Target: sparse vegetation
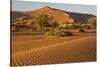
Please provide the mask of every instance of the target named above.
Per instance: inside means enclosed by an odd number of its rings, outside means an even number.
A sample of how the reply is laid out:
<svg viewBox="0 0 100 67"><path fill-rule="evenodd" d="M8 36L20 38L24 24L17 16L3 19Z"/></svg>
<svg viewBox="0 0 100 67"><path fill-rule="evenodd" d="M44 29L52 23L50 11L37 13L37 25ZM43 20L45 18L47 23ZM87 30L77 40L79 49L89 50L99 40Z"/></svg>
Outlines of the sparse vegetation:
<svg viewBox="0 0 100 67"><path fill-rule="evenodd" d="M47 18L49 17L46 15L40 14L42 15L36 15L34 19L33 19L38 26L39 24L40 30L43 30L43 26L44 27L48 26Z"/></svg>
<svg viewBox="0 0 100 67"><path fill-rule="evenodd" d="M55 28L57 29L53 29L45 34L49 35L47 36L59 36L59 37L72 36L73 35L71 31L64 30L63 28Z"/></svg>
<svg viewBox="0 0 100 67"><path fill-rule="evenodd" d="M96 25L96 17L95 17L88 19L88 24L95 25Z"/></svg>
<svg viewBox="0 0 100 67"><path fill-rule="evenodd" d="M78 27L79 32L85 32L86 24L80 24L79 29Z"/></svg>
<svg viewBox="0 0 100 67"><path fill-rule="evenodd" d="M63 29L67 29L68 28L68 24L66 23L61 23L61 25L60 23L58 27Z"/></svg>
<svg viewBox="0 0 100 67"><path fill-rule="evenodd" d="M85 32L84 28L82 26L80 29L79 27L79 32Z"/></svg>
<svg viewBox="0 0 100 67"><path fill-rule="evenodd" d="M73 35L72 32L68 31L63 31L56 33L56 35L61 37L72 36Z"/></svg>
<svg viewBox="0 0 100 67"><path fill-rule="evenodd" d="M19 31L19 30L16 26L12 26L12 31L15 32Z"/></svg>
<svg viewBox="0 0 100 67"><path fill-rule="evenodd" d="M76 29L80 28L80 24L74 24L71 26L75 29Z"/></svg>
<svg viewBox="0 0 100 67"><path fill-rule="evenodd" d="M91 29L89 24L86 24L86 29Z"/></svg>
<svg viewBox="0 0 100 67"><path fill-rule="evenodd" d="M14 23L14 27L13 25L12 30L13 32L21 30L20 31L24 30L25 31L27 30L25 29L30 30L33 32L37 31L42 32L44 32L46 35L51 36L72 36L74 33L71 31L69 30L74 30L72 31L77 30L80 32L85 32L86 29L91 29L91 26L95 26L96 24L96 18L95 17L88 19L87 23L85 22L78 21L78 23L68 23L67 21L65 22L61 21L63 22L58 23L58 22L55 18L54 16L49 16L48 14L42 13L38 14L38 13L30 17L24 16L18 19L17 18L15 22Z"/></svg>
<svg viewBox="0 0 100 67"><path fill-rule="evenodd" d="M53 28L51 29L49 30L51 31L46 32L46 35L49 36L54 36L55 34L55 32Z"/></svg>

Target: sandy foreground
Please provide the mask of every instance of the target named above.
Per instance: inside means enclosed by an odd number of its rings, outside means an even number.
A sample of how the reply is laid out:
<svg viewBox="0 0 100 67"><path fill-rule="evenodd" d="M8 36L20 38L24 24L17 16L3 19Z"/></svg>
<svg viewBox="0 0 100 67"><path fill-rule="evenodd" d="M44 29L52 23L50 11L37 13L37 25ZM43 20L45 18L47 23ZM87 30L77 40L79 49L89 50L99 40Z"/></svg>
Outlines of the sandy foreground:
<svg viewBox="0 0 100 67"><path fill-rule="evenodd" d="M78 36L62 37L52 37L44 38L40 37L36 38L31 36L14 36L12 41L12 65L16 66L23 65L35 65L46 64L50 64L67 63L77 62L92 61L96 61L96 36Z"/></svg>

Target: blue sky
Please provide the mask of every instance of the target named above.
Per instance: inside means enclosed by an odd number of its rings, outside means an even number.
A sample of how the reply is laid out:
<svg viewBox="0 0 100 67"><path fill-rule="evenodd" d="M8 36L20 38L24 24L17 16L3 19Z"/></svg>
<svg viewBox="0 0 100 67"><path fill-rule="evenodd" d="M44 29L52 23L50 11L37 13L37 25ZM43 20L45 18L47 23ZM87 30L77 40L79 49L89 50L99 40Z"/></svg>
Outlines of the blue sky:
<svg viewBox="0 0 100 67"><path fill-rule="evenodd" d="M12 0L12 10L17 11L31 11L42 7L47 6L54 8L63 10L68 11L75 12L84 13L96 15L97 9L95 5L86 5L72 4L67 4L57 3L53 3L39 2L35 2L31 1L33 2L29 1L18 1Z"/></svg>

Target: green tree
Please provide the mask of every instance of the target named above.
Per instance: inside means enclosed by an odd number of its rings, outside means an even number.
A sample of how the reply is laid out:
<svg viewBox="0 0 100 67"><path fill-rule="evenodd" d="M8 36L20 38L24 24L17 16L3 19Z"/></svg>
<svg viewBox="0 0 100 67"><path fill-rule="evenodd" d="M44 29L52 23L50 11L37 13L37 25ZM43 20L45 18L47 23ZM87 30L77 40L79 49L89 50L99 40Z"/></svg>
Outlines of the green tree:
<svg viewBox="0 0 100 67"><path fill-rule="evenodd" d="M41 30L43 30L43 27L48 27L49 26L48 21L48 16L44 14L38 14L40 15L36 15L34 19L35 19L36 24L38 24L39 25Z"/></svg>

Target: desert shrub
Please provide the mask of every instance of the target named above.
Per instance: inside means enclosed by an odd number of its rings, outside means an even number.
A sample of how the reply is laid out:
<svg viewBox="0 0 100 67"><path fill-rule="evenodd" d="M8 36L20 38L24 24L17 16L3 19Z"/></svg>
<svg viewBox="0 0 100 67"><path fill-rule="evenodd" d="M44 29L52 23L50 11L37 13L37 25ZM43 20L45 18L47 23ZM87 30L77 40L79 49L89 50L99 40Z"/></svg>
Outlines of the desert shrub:
<svg viewBox="0 0 100 67"><path fill-rule="evenodd" d="M61 28L65 29L68 28L68 24L64 23L61 24L60 23L58 27Z"/></svg>
<svg viewBox="0 0 100 67"><path fill-rule="evenodd" d="M50 31L46 33L46 35L51 36L57 36L61 37L72 36L73 35L71 31L67 31L62 29L57 28L55 29Z"/></svg>
<svg viewBox="0 0 100 67"><path fill-rule="evenodd" d="M73 26L73 24L68 24L68 28L74 27Z"/></svg>
<svg viewBox="0 0 100 67"><path fill-rule="evenodd" d="M58 33L55 35L62 37L68 36L72 36L73 35L72 32L68 31L62 31Z"/></svg>
<svg viewBox="0 0 100 67"><path fill-rule="evenodd" d="M74 24L73 26L76 30L79 26L77 24Z"/></svg>
<svg viewBox="0 0 100 67"><path fill-rule="evenodd" d="M79 32L85 32L84 28L82 26L80 29L79 27Z"/></svg>
<svg viewBox="0 0 100 67"><path fill-rule="evenodd" d="M88 26L85 24L81 24L80 26L85 28L86 27Z"/></svg>
<svg viewBox="0 0 100 67"><path fill-rule="evenodd" d="M53 28L51 28L47 33L46 31L46 35L49 36L54 36L55 34L55 32Z"/></svg>
<svg viewBox="0 0 100 67"><path fill-rule="evenodd" d="M56 21L52 23L51 26L54 28L58 27L58 23Z"/></svg>
<svg viewBox="0 0 100 67"><path fill-rule="evenodd" d="M20 30L15 26L12 26L12 31L15 32Z"/></svg>
<svg viewBox="0 0 100 67"><path fill-rule="evenodd" d="M81 27L81 25L79 24L72 24L72 26L71 27L75 29L77 29Z"/></svg>
<svg viewBox="0 0 100 67"><path fill-rule="evenodd" d="M88 19L88 22L87 23L92 25L96 25L96 17L95 17Z"/></svg>
<svg viewBox="0 0 100 67"><path fill-rule="evenodd" d="M88 23L85 28L87 29L91 29L90 25Z"/></svg>
<svg viewBox="0 0 100 67"><path fill-rule="evenodd" d="M71 31L65 31L64 34L66 36L72 36L73 35Z"/></svg>

